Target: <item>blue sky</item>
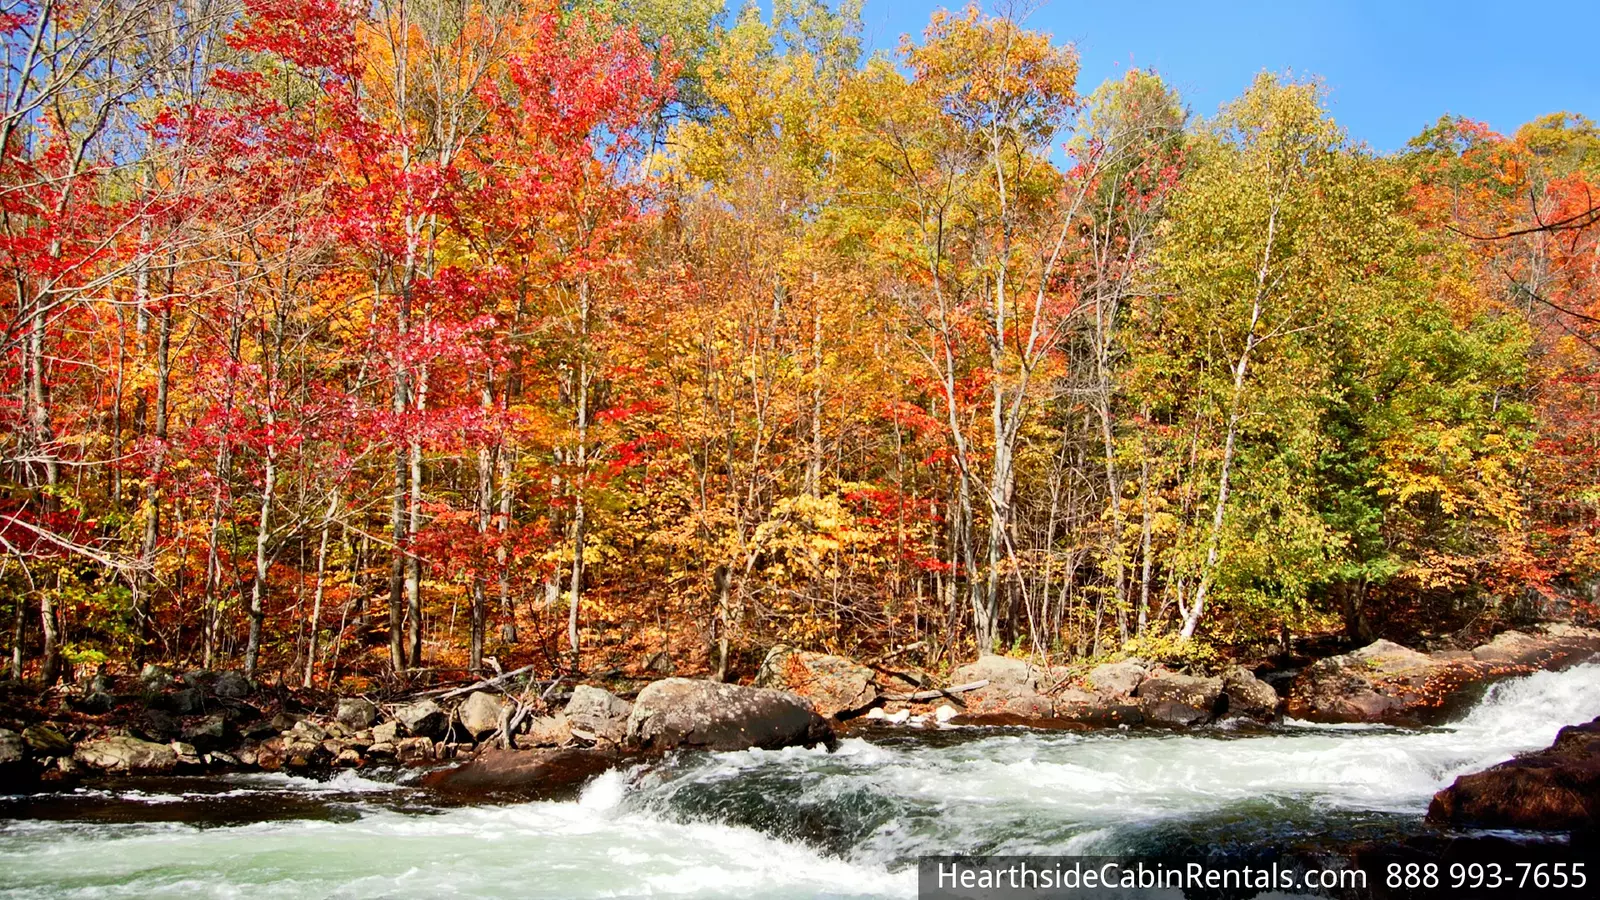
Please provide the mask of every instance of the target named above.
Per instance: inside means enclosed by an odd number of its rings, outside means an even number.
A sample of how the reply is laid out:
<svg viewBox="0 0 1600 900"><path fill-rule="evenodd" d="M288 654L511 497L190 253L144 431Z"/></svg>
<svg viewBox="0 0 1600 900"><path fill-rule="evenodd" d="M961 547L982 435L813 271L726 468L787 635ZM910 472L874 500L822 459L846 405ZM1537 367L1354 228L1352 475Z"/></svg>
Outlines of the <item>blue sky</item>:
<svg viewBox="0 0 1600 900"><path fill-rule="evenodd" d="M1393 151L1443 113L1464 114L1505 132L1542 113L1566 109L1600 119L1600 68L1591 49L1600 33L1600 0L1537 4L1461 2L1222 2L1147 0L1133 4L1048 0L1028 17L1027 26L1077 44L1082 60L1081 88L1086 91L1132 66L1154 69L1179 89L1195 114L1208 116L1243 89L1262 70L1320 76L1327 86L1332 114L1354 137L1381 151ZM903 32L919 36L931 11L940 8L961 9L963 2L943 3L866 0L863 17L868 47L893 49Z"/></svg>

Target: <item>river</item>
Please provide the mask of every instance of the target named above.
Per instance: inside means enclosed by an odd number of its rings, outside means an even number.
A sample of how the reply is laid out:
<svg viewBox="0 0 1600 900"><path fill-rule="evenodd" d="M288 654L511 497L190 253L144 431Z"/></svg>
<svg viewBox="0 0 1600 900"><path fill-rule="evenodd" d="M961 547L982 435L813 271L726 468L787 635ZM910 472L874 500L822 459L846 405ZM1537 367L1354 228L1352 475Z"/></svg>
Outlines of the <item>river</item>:
<svg viewBox="0 0 1600 900"><path fill-rule="evenodd" d="M653 767L607 773L588 785L576 801L450 808L405 785L406 773L342 773L326 781L277 774L113 782L56 794L0 798L0 898L156 897L275 898L416 897L617 898L870 898L915 896L917 855L975 852L1018 854L1172 852L1194 843L1240 847L1393 839L1419 833L1430 796L1457 776L1549 744L1560 727L1600 716L1600 664L1500 682L1459 723L1425 730L1295 723L1255 730L1063 732L971 728L856 731L833 753L800 749L677 756Z"/></svg>

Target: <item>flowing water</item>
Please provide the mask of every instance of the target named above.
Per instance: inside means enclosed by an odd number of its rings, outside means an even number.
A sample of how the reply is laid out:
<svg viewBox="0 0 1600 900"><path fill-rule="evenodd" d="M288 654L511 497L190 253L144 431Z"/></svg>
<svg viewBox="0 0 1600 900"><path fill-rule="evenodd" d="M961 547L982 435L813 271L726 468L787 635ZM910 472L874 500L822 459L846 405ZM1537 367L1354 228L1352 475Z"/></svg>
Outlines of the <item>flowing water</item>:
<svg viewBox="0 0 1600 900"><path fill-rule="evenodd" d="M1308 844L1328 846L1417 835L1430 795L1459 775L1551 743L1559 727L1600 716L1600 664L1499 683L1464 719L1449 727L1422 730L1295 723L1260 732L1047 732L1018 729L881 730L849 736L835 753L800 749L683 755L654 766L609 773L588 784L578 801L447 808L394 780L345 772L325 782L280 775L133 782L29 798L0 798L0 897L521 897L867 898L916 896L915 857L943 853L1052 854L1170 852L1193 844L1250 847Z"/></svg>

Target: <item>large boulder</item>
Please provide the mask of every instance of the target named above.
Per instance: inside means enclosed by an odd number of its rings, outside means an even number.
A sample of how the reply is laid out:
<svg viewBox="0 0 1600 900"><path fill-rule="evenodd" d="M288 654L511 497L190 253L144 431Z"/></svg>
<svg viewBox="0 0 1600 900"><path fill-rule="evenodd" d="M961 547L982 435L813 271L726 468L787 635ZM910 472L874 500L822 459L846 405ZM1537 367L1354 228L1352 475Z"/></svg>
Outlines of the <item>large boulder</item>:
<svg viewBox="0 0 1600 900"><path fill-rule="evenodd" d="M1268 722L1276 717L1279 698L1272 686L1259 679L1247 668L1236 666L1223 675L1224 713L1231 717L1244 717Z"/></svg>
<svg viewBox="0 0 1600 900"><path fill-rule="evenodd" d="M1165 674L1141 681L1135 693L1143 705L1170 701L1180 703L1209 713L1214 709L1223 690L1223 679L1219 677L1206 678L1176 674Z"/></svg>
<svg viewBox="0 0 1600 900"><path fill-rule="evenodd" d="M962 699L965 704L963 715L967 720L980 720L984 718L1003 717L1022 719L1043 719L1053 717L1054 703L1050 698L1037 692L1024 683L992 683L962 695Z"/></svg>
<svg viewBox="0 0 1600 900"><path fill-rule="evenodd" d="M1600 631L1565 625L1546 625L1534 633L1505 632L1470 652L1450 651L1424 654L1383 639L1346 655L1323 659L1301 671L1290 687L1286 714L1315 721L1350 722L1380 722L1405 725L1442 723L1465 711L1490 681L1509 676L1568 666L1593 657L1600 648Z"/></svg>
<svg viewBox="0 0 1600 900"><path fill-rule="evenodd" d="M28 758L28 748L22 736L10 729L0 728L0 767L5 767L21 764Z"/></svg>
<svg viewBox="0 0 1600 900"><path fill-rule="evenodd" d="M169 773L177 764L177 756L170 745L150 742L127 736L114 736L86 742L76 747L73 757L75 761L90 768L109 772L135 774Z"/></svg>
<svg viewBox="0 0 1600 900"><path fill-rule="evenodd" d="M420 782L423 787L452 796L473 798L531 800L571 800L590 779L618 765L624 758L614 752L584 749L517 750L489 749L481 752L466 764L429 773Z"/></svg>
<svg viewBox="0 0 1600 900"><path fill-rule="evenodd" d="M602 689L586 685L580 685L575 688L564 710L564 717L568 725L568 733L582 732L598 742L620 745L626 737L628 720L632 710L632 704Z"/></svg>
<svg viewBox="0 0 1600 900"><path fill-rule="evenodd" d="M682 748L693 748L722 751L752 748L775 749L796 745L826 744L831 750L837 740L830 726L805 699L784 691L670 677L650 684L639 693L627 723L626 738L628 745L640 750L656 752Z"/></svg>
<svg viewBox="0 0 1600 900"><path fill-rule="evenodd" d="M73 747L69 740L56 728L45 724L36 724L24 729L21 735L22 740L36 753L45 756L70 756Z"/></svg>
<svg viewBox="0 0 1600 900"><path fill-rule="evenodd" d="M1589 723L1563 728L1550 748L1524 755L1481 772L1461 776L1449 787L1437 793L1430 804L1427 820L1445 826L1496 829L1578 831L1593 833L1600 829L1600 717Z"/></svg>
<svg viewBox="0 0 1600 900"><path fill-rule="evenodd" d="M475 691L469 695L457 710L457 716L463 728L475 741L498 730L506 704L501 696L485 691Z"/></svg>
<svg viewBox="0 0 1600 900"><path fill-rule="evenodd" d="M216 697L226 699L242 699L250 695L254 689L249 679L240 672L236 671L224 671L216 676L211 689Z"/></svg>
<svg viewBox="0 0 1600 900"><path fill-rule="evenodd" d="M993 655L981 655L977 661L956 668L951 675L952 686L987 681L992 686L1005 685L1025 688L1031 691L1038 689L1039 669L1025 660Z"/></svg>
<svg viewBox="0 0 1600 900"><path fill-rule="evenodd" d="M335 720L354 729L365 729L373 727L379 719L379 708L365 697L340 698L336 705Z"/></svg>
<svg viewBox="0 0 1600 900"><path fill-rule="evenodd" d="M410 736L436 738L444 735L449 725L449 716L437 703L430 699L423 699L395 708L395 718Z"/></svg>
<svg viewBox="0 0 1600 900"><path fill-rule="evenodd" d="M874 682L875 671L843 657L796 650L779 645L768 654L761 667L756 680L757 686L786 690L810 700L820 715L834 717L861 711L875 702L878 695Z"/></svg>
<svg viewBox="0 0 1600 900"><path fill-rule="evenodd" d="M1140 663L1132 660L1125 661L1101 664L1092 669L1088 674L1086 680L1089 688L1104 699L1130 698L1148 675L1146 667Z"/></svg>
<svg viewBox="0 0 1600 900"><path fill-rule="evenodd" d="M1287 706L1289 716L1321 722L1381 722L1395 724L1434 724L1449 717L1445 702L1489 674L1482 663L1466 655L1432 657L1383 639L1347 654L1322 659L1301 671L1292 684Z"/></svg>
<svg viewBox="0 0 1600 900"><path fill-rule="evenodd" d="M573 738L572 728L564 713L558 713L552 716L536 717L529 721L526 733L515 736L514 741L517 747L525 749L563 746ZM624 734L626 724L624 720Z"/></svg>

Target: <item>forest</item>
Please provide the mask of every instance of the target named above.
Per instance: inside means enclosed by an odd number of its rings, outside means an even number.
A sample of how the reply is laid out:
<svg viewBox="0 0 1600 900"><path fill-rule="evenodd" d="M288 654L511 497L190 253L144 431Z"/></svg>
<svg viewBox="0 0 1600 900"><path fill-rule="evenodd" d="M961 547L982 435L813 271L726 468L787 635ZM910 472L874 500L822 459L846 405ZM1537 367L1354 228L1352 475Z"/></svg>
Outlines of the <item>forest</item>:
<svg viewBox="0 0 1600 900"><path fill-rule="evenodd" d="M940 12L893 52L865 53L859 1L787 0L733 10L702 0L5 0L0 154L0 616L10 678L44 684L154 662L242 670L252 678L311 688L535 665L542 672L650 671L746 678L774 644L944 668L990 651L1072 662L1130 653L1200 666L1318 635L1436 641L1535 618L1595 618L1600 575L1600 126L1577 111L1553 111L1505 135L1464 117L1442 115L1397 152L1376 152L1343 132L1318 80L1263 72L1218 110L1192 110L1160 73L1135 69L1101 85L1080 84L1077 51L1004 9Z"/></svg>

